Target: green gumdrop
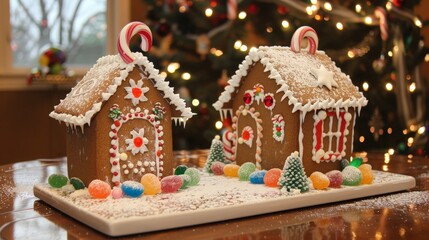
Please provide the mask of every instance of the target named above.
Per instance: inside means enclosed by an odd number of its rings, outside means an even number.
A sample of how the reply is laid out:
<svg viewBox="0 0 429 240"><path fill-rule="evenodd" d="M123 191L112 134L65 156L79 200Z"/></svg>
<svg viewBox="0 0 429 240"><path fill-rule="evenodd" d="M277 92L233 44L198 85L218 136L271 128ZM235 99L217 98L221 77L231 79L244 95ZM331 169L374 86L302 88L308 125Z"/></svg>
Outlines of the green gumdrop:
<svg viewBox="0 0 429 240"><path fill-rule="evenodd" d="M49 176L48 181L49 185L55 188L60 188L64 186L68 183L68 178L65 176L61 174L53 174Z"/></svg>
<svg viewBox="0 0 429 240"><path fill-rule="evenodd" d="M191 178L189 175L185 174L180 174L182 175L178 175L182 178L182 183L183 181L181 188L182 189L186 189L189 185L190 184L192 179Z"/></svg>
<svg viewBox="0 0 429 240"><path fill-rule="evenodd" d="M343 159L343 161L342 159L340 163L341 165L341 169L342 171L345 167L349 166L349 161L347 159Z"/></svg>
<svg viewBox="0 0 429 240"><path fill-rule="evenodd" d="M362 179L362 175L361 171L357 168L353 166L347 166L342 172L343 179L343 183L341 184L348 186L355 186L359 185Z"/></svg>
<svg viewBox="0 0 429 240"><path fill-rule="evenodd" d="M242 181L248 181L251 174L252 173L256 170L256 165L254 163L250 162L246 162L240 167L238 172L239 180Z"/></svg>
<svg viewBox="0 0 429 240"><path fill-rule="evenodd" d="M188 167L184 165L181 165L177 166L174 172L174 175L181 175L185 173L185 172L188 168Z"/></svg>
<svg viewBox="0 0 429 240"><path fill-rule="evenodd" d="M76 190L84 189L85 187L85 183L84 185L83 181L78 178L74 177L71 177L73 178L70 178L70 182Z"/></svg>
<svg viewBox="0 0 429 240"><path fill-rule="evenodd" d="M353 159L350 164L350 166L353 166L357 168L361 165L363 161L362 158L356 157L354 158Z"/></svg>
<svg viewBox="0 0 429 240"><path fill-rule="evenodd" d="M186 170L184 174L189 175L191 179L191 180L188 186L194 186L198 184L200 180L200 176L199 171L195 168L190 168L186 169Z"/></svg>

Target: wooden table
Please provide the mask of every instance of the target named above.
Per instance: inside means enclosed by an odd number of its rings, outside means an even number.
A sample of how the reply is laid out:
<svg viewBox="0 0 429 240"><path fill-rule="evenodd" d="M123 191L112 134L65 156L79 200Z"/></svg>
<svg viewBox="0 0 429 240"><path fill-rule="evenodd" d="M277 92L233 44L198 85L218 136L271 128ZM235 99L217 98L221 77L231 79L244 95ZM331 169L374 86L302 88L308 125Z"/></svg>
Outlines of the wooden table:
<svg viewBox="0 0 429 240"><path fill-rule="evenodd" d="M374 169L415 176L417 187L410 192L406 192L386 195L382 198L375 197L364 199L330 204L227 221L158 232L129 236L129 238L158 239L427 239L429 232L429 159L421 157L389 156L382 153L369 153L368 158ZM66 173L65 157L59 159L47 159L30 161L0 166L0 239L104 239L108 237L67 216L34 197L32 190L33 184L45 182L50 174L59 172ZM202 150L190 152L186 151L175 152L175 158L176 164L203 165L207 155L207 151ZM410 200L410 196L419 198Z"/></svg>

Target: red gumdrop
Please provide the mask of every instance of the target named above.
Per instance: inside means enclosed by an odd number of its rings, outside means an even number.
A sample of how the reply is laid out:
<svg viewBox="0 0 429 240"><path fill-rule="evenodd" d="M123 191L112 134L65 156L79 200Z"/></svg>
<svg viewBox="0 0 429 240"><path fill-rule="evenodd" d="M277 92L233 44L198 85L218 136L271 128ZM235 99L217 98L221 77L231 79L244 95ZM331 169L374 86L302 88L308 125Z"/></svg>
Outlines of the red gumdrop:
<svg viewBox="0 0 429 240"><path fill-rule="evenodd" d="M326 175L330 181L329 187L334 188L340 188L342 184L343 180L342 173L340 171L336 170L333 170L326 173Z"/></svg>
<svg viewBox="0 0 429 240"><path fill-rule="evenodd" d="M278 187L278 181L281 175L282 171L282 170L278 168L274 168L267 171L264 177L264 183L266 186L273 187Z"/></svg>
<svg viewBox="0 0 429 240"><path fill-rule="evenodd" d="M211 165L211 171L212 171L214 175L222 175L224 174L224 170L223 170L225 165L224 163L217 161L215 162Z"/></svg>
<svg viewBox="0 0 429 240"><path fill-rule="evenodd" d="M170 176L164 177L161 181L161 189L162 193L173 193L179 190L183 183L183 181L181 177L176 175L172 175Z"/></svg>

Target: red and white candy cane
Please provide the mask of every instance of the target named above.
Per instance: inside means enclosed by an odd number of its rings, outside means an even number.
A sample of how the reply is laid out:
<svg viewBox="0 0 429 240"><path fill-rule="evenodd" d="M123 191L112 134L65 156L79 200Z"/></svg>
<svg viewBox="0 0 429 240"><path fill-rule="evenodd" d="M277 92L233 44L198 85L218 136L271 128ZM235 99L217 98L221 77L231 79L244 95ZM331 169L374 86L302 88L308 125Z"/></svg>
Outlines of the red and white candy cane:
<svg viewBox="0 0 429 240"><path fill-rule="evenodd" d="M377 7L374 12L375 17L379 18L380 25L380 29L381 37L383 41L387 41L388 37L389 37L387 19L386 15L387 15L386 11L382 8L381 7Z"/></svg>
<svg viewBox="0 0 429 240"><path fill-rule="evenodd" d="M295 52L300 52L301 50L302 42L304 38L307 38L308 42L307 48L303 49L314 55L316 51L318 46L318 37L316 31L312 28L308 26L302 26L295 31L292 37L291 44L291 50Z"/></svg>
<svg viewBox="0 0 429 240"><path fill-rule="evenodd" d="M151 31L147 25L143 23L139 22L132 22L124 26L121 31L118 38L117 46L118 52L121 57L125 63L131 63L134 61L129 45L131 39L134 35L139 34L142 39L141 45L140 46L142 50L147 52L151 49L152 43L152 35Z"/></svg>
<svg viewBox="0 0 429 240"><path fill-rule="evenodd" d="M229 161L233 161L232 156L233 156L232 145L233 132L229 130L227 130L223 133L222 138L223 146L226 159Z"/></svg>

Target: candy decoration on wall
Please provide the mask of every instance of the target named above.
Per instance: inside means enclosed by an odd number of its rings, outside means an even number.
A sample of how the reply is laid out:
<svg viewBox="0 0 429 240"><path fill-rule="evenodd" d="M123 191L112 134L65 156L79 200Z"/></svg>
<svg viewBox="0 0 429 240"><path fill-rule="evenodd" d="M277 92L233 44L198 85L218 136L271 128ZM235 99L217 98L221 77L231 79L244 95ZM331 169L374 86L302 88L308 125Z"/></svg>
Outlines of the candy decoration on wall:
<svg viewBox="0 0 429 240"><path fill-rule="evenodd" d="M232 145L233 139L233 135L234 135L232 131L228 130L226 130L222 135L222 139L224 152L225 154L226 160L231 161L233 161L232 156L233 156Z"/></svg>
<svg viewBox="0 0 429 240"><path fill-rule="evenodd" d="M259 84L255 84L253 88L254 99L257 101L257 104L264 99L264 89L263 85Z"/></svg>
<svg viewBox="0 0 429 240"><path fill-rule="evenodd" d="M130 82L130 87L124 87L124 88L128 94L123 98L127 99L131 99L132 102L135 107L139 102L143 102L148 100L144 94L148 92L149 90L149 88L147 87L143 87L143 83L142 79L138 80L137 83L132 79L130 79L129 84Z"/></svg>
<svg viewBox="0 0 429 240"><path fill-rule="evenodd" d="M239 142L240 144L243 143L250 147L251 149L254 137L254 133L253 129L249 126L245 126L242 131L241 137L239 138Z"/></svg>
<svg viewBox="0 0 429 240"><path fill-rule="evenodd" d="M118 38L117 46L118 52L124 62L128 64L134 61L133 55L129 47L130 40L134 35L139 34L142 39L140 46L142 50L147 52L151 49L152 43L152 35L151 31L147 25L143 23L139 22L130 22L122 29Z"/></svg>
<svg viewBox="0 0 429 240"><path fill-rule="evenodd" d="M164 115L166 112L164 106L163 108L160 102L156 102L154 107L153 110L153 114L156 116L155 119L158 120L158 121L163 119Z"/></svg>
<svg viewBox="0 0 429 240"><path fill-rule="evenodd" d="M275 101L274 94L270 93L266 93L268 94L265 94L264 101L265 108L271 111L272 111L275 106Z"/></svg>
<svg viewBox="0 0 429 240"><path fill-rule="evenodd" d="M148 144L148 140L145 136L144 138L144 128L140 128L138 132L136 130L132 130L131 132L132 138L124 140L126 141L124 142L128 145L126 149L127 150L131 150L132 154L135 155L140 152L141 153L147 152L148 150L146 146Z"/></svg>
<svg viewBox="0 0 429 240"><path fill-rule="evenodd" d="M245 91L243 98L244 103L246 106L250 106L253 102L254 98L254 92L252 90L249 90Z"/></svg>
<svg viewBox="0 0 429 240"><path fill-rule="evenodd" d="M113 119L114 120L120 118L121 114L122 114L120 110L119 111L119 106L116 104L115 104L110 108L109 113L109 117Z"/></svg>
<svg viewBox="0 0 429 240"><path fill-rule="evenodd" d="M284 119L281 114L277 114L272 118L273 128L273 137L276 141L283 142L284 138L284 131L285 123Z"/></svg>
<svg viewBox="0 0 429 240"><path fill-rule="evenodd" d="M305 49L302 50L308 51L311 54L315 54L316 51L318 46L318 38L317 34L313 28L306 26L302 26L295 31L292 37L291 44L291 50L297 53L301 51L301 48L303 44L303 40L306 38L308 42L308 43Z"/></svg>

